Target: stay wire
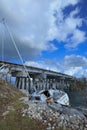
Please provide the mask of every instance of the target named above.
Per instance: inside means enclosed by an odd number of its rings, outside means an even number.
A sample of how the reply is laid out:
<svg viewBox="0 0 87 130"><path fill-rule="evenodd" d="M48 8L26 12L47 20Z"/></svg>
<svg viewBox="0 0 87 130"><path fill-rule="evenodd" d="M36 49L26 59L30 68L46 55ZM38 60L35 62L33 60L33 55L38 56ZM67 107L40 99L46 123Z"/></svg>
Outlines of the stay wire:
<svg viewBox="0 0 87 130"><path fill-rule="evenodd" d="M31 78L29 74L25 65L24 64L23 59L19 51L15 41L13 36L11 32L10 31L9 27L5 21L4 19L3 22L3 23L7 30L11 39L16 50L20 59L25 70L25 72L27 72L29 78L31 81Z"/></svg>
<svg viewBox="0 0 87 130"><path fill-rule="evenodd" d="M0 29L2 30L2 34L1 43L1 59L3 63L4 61L4 38L5 34L4 29ZM3 25L3 27L4 27L4 26Z"/></svg>

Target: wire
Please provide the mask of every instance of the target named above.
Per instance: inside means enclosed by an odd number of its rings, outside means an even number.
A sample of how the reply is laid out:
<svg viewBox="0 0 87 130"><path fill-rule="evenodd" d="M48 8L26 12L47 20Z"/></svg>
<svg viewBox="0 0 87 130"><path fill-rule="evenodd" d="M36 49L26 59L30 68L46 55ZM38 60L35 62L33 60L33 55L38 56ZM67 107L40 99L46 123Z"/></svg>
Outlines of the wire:
<svg viewBox="0 0 87 130"><path fill-rule="evenodd" d="M4 38L5 34L4 29L2 29L4 26L2 26L1 30L2 35L1 40L1 60L3 63L4 59ZM0 23L2 22L1 20Z"/></svg>
<svg viewBox="0 0 87 130"><path fill-rule="evenodd" d="M2 31L2 61L4 61L4 31Z"/></svg>
<svg viewBox="0 0 87 130"><path fill-rule="evenodd" d="M10 30L6 22L5 23L5 19L1 19L3 20L3 24L4 24L9 34L12 41L17 52L20 59L25 70L26 73L27 71L27 69L25 65L24 64L23 59L18 49L15 41L11 32L10 31ZM28 74L29 79L30 77L30 75Z"/></svg>
<svg viewBox="0 0 87 130"><path fill-rule="evenodd" d="M11 39L16 50L21 61L26 73L27 73L28 78L29 77L31 83L32 85L32 81L27 69L23 61L23 59L19 51L14 38L9 28L9 27L6 22L4 18L3 17L2 21L8 32ZM34 86L35 92L36 90ZM32 87L32 86L33 85L29 86Z"/></svg>

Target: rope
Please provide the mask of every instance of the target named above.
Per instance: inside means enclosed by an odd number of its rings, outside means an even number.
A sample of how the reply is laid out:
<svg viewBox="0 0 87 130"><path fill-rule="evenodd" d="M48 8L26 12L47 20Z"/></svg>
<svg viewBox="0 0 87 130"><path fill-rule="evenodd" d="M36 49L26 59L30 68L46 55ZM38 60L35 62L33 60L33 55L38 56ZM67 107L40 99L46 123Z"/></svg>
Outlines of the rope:
<svg viewBox="0 0 87 130"><path fill-rule="evenodd" d="M4 29L2 29L4 26L1 28L2 37L1 38L1 60L3 63L4 59L4 38L5 34ZM1 23L2 23L2 19L0 22Z"/></svg>
<svg viewBox="0 0 87 130"><path fill-rule="evenodd" d="M20 59L25 70L26 73L27 71L27 75L29 78L32 85L32 81L30 76L25 65L23 61L23 59L19 51L14 38L9 28L9 27L5 21L4 17L2 20L3 24L6 28L12 41L15 48ZM35 92L36 90L34 86ZM4 49L3 46L2 49ZM4 51L3 52L4 54ZM2 58L3 58L3 57L2 56ZM32 87L32 86L31 85L31 87Z"/></svg>
<svg viewBox="0 0 87 130"><path fill-rule="evenodd" d="M24 64L23 59L18 49L15 41L11 32L10 31L8 26L4 20L3 23L5 26L9 34L15 48L21 61L23 66L25 70L25 72L28 72L26 66ZM29 73L27 73L30 80L31 80Z"/></svg>

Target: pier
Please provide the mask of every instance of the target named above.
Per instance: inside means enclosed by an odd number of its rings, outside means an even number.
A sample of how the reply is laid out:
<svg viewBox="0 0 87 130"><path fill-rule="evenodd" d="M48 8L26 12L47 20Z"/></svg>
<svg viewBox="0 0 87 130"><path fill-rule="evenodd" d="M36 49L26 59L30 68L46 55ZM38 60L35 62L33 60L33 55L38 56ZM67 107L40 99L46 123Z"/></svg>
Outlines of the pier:
<svg viewBox="0 0 87 130"><path fill-rule="evenodd" d="M12 80L12 77L16 78L15 79L15 86L19 89L20 89L24 90L29 91L30 94L33 90L34 89L38 91L42 90L43 89L47 89L54 88L63 90L64 89L70 89L71 86L75 85L75 78L72 76L61 73L55 71L49 70L44 69L30 66L24 66L26 67L26 71L23 65L19 64L18 64L7 62L0 61L0 78L4 78L3 79L8 81L8 77L9 77L9 81L11 84Z"/></svg>

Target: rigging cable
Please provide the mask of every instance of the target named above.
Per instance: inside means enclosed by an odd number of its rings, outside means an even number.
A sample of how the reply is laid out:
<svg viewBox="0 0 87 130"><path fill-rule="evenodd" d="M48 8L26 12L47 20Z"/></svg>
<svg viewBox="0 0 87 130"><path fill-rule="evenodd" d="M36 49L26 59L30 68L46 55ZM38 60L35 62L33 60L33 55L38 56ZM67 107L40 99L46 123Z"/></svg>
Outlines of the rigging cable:
<svg viewBox="0 0 87 130"><path fill-rule="evenodd" d="M11 39L16 50L21 61L26 73L27 73L28 78L29 77L31 84L32 84L31 78L24 63L21 55L17 47L16 43L12 34L10 31L9 27L5 21L5 19L2 19L2 21L8 32ZM29 86L32 87L32 86L33 85ZM35 87L34 89L36 90Z"/></svg>
<svg viewBox="0 0 87 130"><path fill-rule="evenodd" d="M4 34L4 29L0 29L2 30L2 34L1 43L1 61L4 62L4 38L5 32ZM3 25L3 27L4 27L4 26Z"/></svg>
<svg viewBox="0 0 87 130"><path fill-rule="evenodd" d="M23 66L25 70L26 73L27 71L27 70L26 66L25 66L21 55L18 49L15 41L11 32L10 31L10 30L6 22L4 20L3 23L5 26L9 34L15 48L21 61ZM29 77L30 79L30 76Z"/></svg>

